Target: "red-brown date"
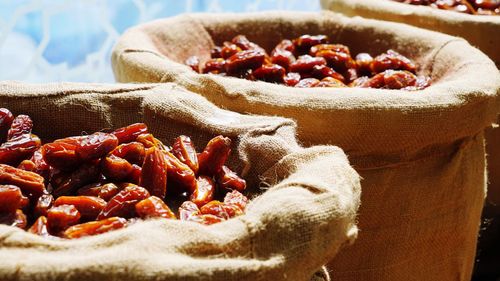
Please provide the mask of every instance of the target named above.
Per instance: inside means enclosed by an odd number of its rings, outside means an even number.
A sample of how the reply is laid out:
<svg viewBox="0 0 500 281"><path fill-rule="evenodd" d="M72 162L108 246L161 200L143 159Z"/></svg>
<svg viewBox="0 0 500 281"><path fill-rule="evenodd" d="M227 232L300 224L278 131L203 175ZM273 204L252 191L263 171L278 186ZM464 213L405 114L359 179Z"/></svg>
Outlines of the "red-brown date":
<svg viewBox="0 0 500 281"><path fill-rule="evenodd" d="M0 163L0 184L5 185L14 185L20 188L24 195L33 198L33 197L37 198L46 192L44 184L44 179L39 175L35 173L23 170L6 165Z"/></svg>
<svg viewBox="0 0 500 281"><path fill-rule="evenodd" d="M78 223L80 219L80 214L76 207L72 205L61 205L59 206L50 208L47 213L47 221L50 231L56 233Z"/></svg>
<svg viewBox="0 0 500 281"><path fill-rule="evenodd" d="M24 214L22 210L18 209L13 212L9 213L4 213L0 214L0 224L11 225L9 226L17 227L23 229L27 228L27 218L25 214Z"/></svg>
<svg viewBox="0 0 500 281"><path fill-rule="evenodd" d="M207 73L218 74L226 72L226 62L227 61L222 58L214 58L206 61L202 73Z"/></svg>
<svg viewBox="0 0 500 281"><path fill-rule="evenodd" d="M72 226L64 231L63 236L65 238L72 239L100 234L114 230L122 228L127 226L127 220L123 218L115 217L111 217L106 219L98 221L89 222Z"/></svg>
<svg viewBox="0 0 500 281"><path fill-rule="evenodd" d="M50 237L51 235L49 232L47 220L46 216L39 216L38 218L33 224L27 231L30 233L38 235L44 237Z"/></svg>
<svg viewBox="0 0 500 281"><path fill-rule="evenodd" d="M150 193L144 188L136 185L130 184L122 190L110 200L98 216L96 220L100 220L116 216L127 218L133 217L135 214L135 205L140 201L149 197Z"/></svg>
<svg viewBox="0 0 500 281"><path fill-rule="evenodd" d="M315 78L306 78L301 80L293 87L302 88L309 88L316 87L320 82L321 81Z"/></svg>
<svg viewBox="0 0 500 281"><path fill-rule="evenodd" d="M110 134L112 134L118 138L118 140L119 144L137 141L137 137L143 134L148 134L148 127L143 123L135 123L128 126L117 129Z"/></svg>
<svg viewBox="0 0 500 281"><path fill-rule="evenodd" d="M227 59L225 67L228 74L233 75L237 75L249 69L255 70L263 64L265 58L265 54L261 51L257 50L245 50L247 51L242 51L235 54Z"/></svg>
<svg viewBox="0 0 500 281"><path fill-rule="evenodd" d="M170 209L163 201L163 200L155 196L150 197L145 199L139 202L135 205L136 214L143 219L160 217L170 219L176 219L175 215Z"/></svg>
<svg viewBox="0 0 500 281"><path fill-rule="evenodd" d="M24 134L22 135L16 135L12 138L11 138L6 142L0 145L0 163L6 164L13 165L17 166L21 162L26 159L32 157L35 151L39 149L41 145L41 141L36 135L30 134Z"/></svg>
<svg viewBox="0 0 500 281"><path fill-rule="evenodd" d="M204 150L198 155L199 167L199 173L203 175L214 176L220 172L226 161L230 153L231 149L231 141L228 137L218 136L209 141Z"/></svg>
<svg viewBox="0 0 500 281"><path fill-rule="evenodd" d="M238 206L241 210L245 210L248 203L248 198L243 195L243 194L236 190L232 190L234 191L227 193L224 199L224 203L230 205L234 205Z"/></svg>
<svg viewBox="0 0 500 281"><path fill-rule="evenodd" d="M113 134L101 133L100 131L95 133L84 137L81 141L76 147L76 152L81 160L86 161L99 158L104 156L118 146L119 141L117 137Z"/></svg>
<svg viewBox="0 0 500 281"><path fill-rule="evenodd" d="M169 181L173 182L177 186L182 188L182 191L186 191L190 193L194 192L196 185L196 176L193 170L187 165L182 162L170 152L165 152L165 158L167 166L167 176ZM199 155L197 159L200 159Z"/></svg>
<svg viewBox="0 0 500 281"><path fill-rule="evenodd" d="M219 186L227 190L236 190L240 192L244 191L246 188L246 181L240 177L233 171L226 166L224 165L220 171L217 175L217 182Z"/></svg>
<svg viewBox="0 0 500 281"><path fill-rule="evenodd" d="M375 57L371 63L370 68L373 74L381 73L386 70L406 70L414 73L417 67L407 58L393 50L388 50L387 52L376 57Z"/></svg>
<svg viewBox="0 0 500 281"><path fill-rule="evenodd" d="M200 62L199 58L196 56L190 56L185 62L185 64L189 66L192 70L198 73L200 72L200 67L199 69Z"/></svg>
<svg viewBox="0 0 500 281"><path fill-rule="evenodd" d="M270 64L268 65L263 65L255 70L253 73L254 77L258 80L260 80L268 82L279 83L283 83L286 72L285 68L277 64Z"/></svg>
<svg viewBox="0 0 500 281"><path fill-rule="evenodd" d="M296 61L290 64L290 70L291 72L304 73L311 73L314 67L315 66L324 65L328 64L324 58L318 57L312 57L308 55L304 55L299 57Z"/></svg>
<svg viewBox="0 0 500 281"><path fill-rule="evenodd" d="M318 65L314 66L311 73L314 78L321 80L324 78L329 77L334 78L339 81L344 82L345 80L344 76L341 74L335 71L329 67L324 65Z"/></svg>
<svg viewBox="0 0 500 281"><path fill-rule="evenodd" d="M48 211L52 206L54 199L52 195L48 194L42 194L37 200L34 209L35 218L37 216L47 216Z"/></svg>
<svg viewBox="0 0 500 281"><path fill-rule="evenodd" d="M221 56L223 59L227 59L237 53L242 51L242 49L235 44L233 44L229 42L224 42L223 46L221 50Z"/></svg>
<svg viewBox="0 0 500 281"><path fill-rule="evenodd" d="M299 83L300 79L301 79L301 75L299 73L293 72L288 72L284 78L284 81L287 86L291 86L292 87Z"/></svg>
<svg viewBox="0 0 500 281"><path fill-rule="evenodd" d="M62 139L57 140L51 143L44 144L42 147L42 155L47 164L51 166L60 170L67 171L73 170L79 166L82 162L82 161L76 152L76 148L84 138L83 136L79 136L75 137L70 137Z"/></svg>
<svg viewBox="0 0 500 281"><path fill-rule="evenodd" d="M215 191L215 184L212 178L205 176L201 176L197 178L197 183L195 191L192 193L190 198L191 202L195 203L198 207L200 207L213 200L214 195Z"/></svg>
<svg viewBox="0 0 500 281"><path fill-rule="evenodd" d="M152 148L147 149L146 154L142 168L140 180L139 184L143 187L147 189L151 195L156 196L161 198L165 198L167 185L167 162L165 152L155 147L150 147Z"/></svg>
<svg viewBox="0 0 500 281"><path fill-rule="evenodd" d="M13 213L18 209L22 209L23 200L23 196L20 188L14 185L0 185L0 213Z"/></svg>
<svg viewBox="0 0 500 281"><path fill-rule="evenodd" d="M7 135L7 141L20 136L26 134L30 135L33 127L33 122L29 116L25 115L18 115L13 121Z"/></svg>
<svg viewBox="0 0 500 281"><path fill-rule="evenodd" d="M77 209L81 216L81 219L85 221L91 220L95 220L99 214L104 208L107 204L106 201L100 198L92 196L61 196L54 201L53 206L57 207L63 205L73 205Z"/></svg>
<svg viewBox="0 0 500 281"><path fill-rule="evenodd" d="M307 35L303 35L298 38L293 40L293 43L295 47L295 52L298 54L305 54L309 52L311 47L316 46L314 45L325 44L329 42L328 37L325 35L313 35L315 36Z"/></svg>
<svg viewBox="0 0 500 281"><path fill-rule="evenodd" d="M197 205L194 203L190 201L184 201L179 208L179 219L182 220L189 220L190 217L199 215L200 213L200 211Z"/></svg>
<svg viewBox="0 0 500 281"><path fill-rule="evenodd" d="M214 200L206 204L200 208L200 212L205 215L209 214L214 215L223 219L227 219L243 214L243 212L239 207L239 206L232 204L228 204L217 201Z"/></svg>
<svg viewBox="0 0 500 281"><path fill-rule="evenodd" d="M0 108L0 143L2 143L7 139L7 135L8 131L9 130L14 119L12 112L5 108Z"/></svg>
<svg viewBox="0 0 500 281"><path fill-rule="evenodd" d="M198 173L199 166L197 154L193 143L189 136L181 135L175 139L174 143L172 147L172 153L182 162L191 168L191 169L195 174Z"/></svg>
<svg viewBox="0 0 500 281"><path fill-rule="evenodd" d="M77 169L69 173L60 173L57 177L52 177L50 181L53 188L53 193L56 197L64 195L68 195L74 193L78 189L90 183L98 181L100 176L100 167L99 160L95 160L83 164Z"/></svg>
<svg viewBox="0 0 500 281"><path fill-rule="evenodd" d="M320 87L337 88L346 87L346 86L343 82L331 77L326 77L322 79L315 87Z"/></svg>

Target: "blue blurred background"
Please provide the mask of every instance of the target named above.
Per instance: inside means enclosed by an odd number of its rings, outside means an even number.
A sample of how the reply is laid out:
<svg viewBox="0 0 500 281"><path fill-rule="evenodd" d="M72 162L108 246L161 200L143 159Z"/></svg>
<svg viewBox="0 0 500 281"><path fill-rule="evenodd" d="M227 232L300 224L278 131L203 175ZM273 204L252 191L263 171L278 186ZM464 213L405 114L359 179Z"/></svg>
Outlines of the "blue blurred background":
<svg viewBox="0 0 500 281"><path fill-rule="evenodd" d="M246 12L270 10L283 10L316 11L320 9L319 0L237 0L126 0L0 0L0 80L16 80L34 82L74 81L87 82L114 82L110 64L110 52L119 35L129 27L158 18L168 17L187 12Z"/></svg>

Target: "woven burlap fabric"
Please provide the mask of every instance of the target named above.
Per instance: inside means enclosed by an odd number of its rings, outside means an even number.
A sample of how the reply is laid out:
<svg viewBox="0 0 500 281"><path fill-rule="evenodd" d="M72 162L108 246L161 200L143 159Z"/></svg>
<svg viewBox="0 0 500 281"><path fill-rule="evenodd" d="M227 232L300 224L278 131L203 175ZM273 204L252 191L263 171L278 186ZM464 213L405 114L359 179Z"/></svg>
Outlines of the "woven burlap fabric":
<svg viewBox="0 0 500 281"><path fill-rule="evenodd" d="M72 240L52 240L36 236L13 227L0 226L0 280L312 280L330 280L325 270L315 274L318 269L335 255L342 246L352 243L357 234L355 220L360 194L359 176L350 166L346 156L341 149L331 146L300 147L295 138L295 122L284 118L243 115L219 109L202 97L170 84L160 85L119 85L64 84L30 85L14 83L0 83L0 103L17 114L22 113L29 114L35 122L34 131L46 140L122 126L135 122L145 122L156 136L168 143L179 134L190 135L199 148L216 134L223 134L233 139L233 152L229 165L242 172L251 187L250 192L254 196L245 215L211 226L172 220L153 220L140 222L123 229L96 236Z"/></svg>
<svg viewBox="0 0 500 281"><path fill-rule="evenodd" d="M271 13L254 14L184 15L145 24L128 30L115 46L112 58L116 80L124 82L175 82L204 96L211 101L233 111L290 117L297 121L299 139L305 144L334 144L343 148L362 177L363 191L359 219L360 234L355 244L347 251L341 252L330 265L334 280L470 280L485 186L485 162L483 130L493 122L498 113L500 76L493 62L485 55L462 39L401 24L358 18L349 18L328 12L318 13ZM373 89L301 89L214 75L199 75L181 63L190 56L197 55L208 60L211 47L242 33L268 50L284 38L293 38L306 33L328 35L331 41L349 46L352 53L367 52L377 54L392 48L417 61L420 73L431 76L434 85L424 90L414 92Z"/></svg>
<svg viewBox="0 0 500 281"><path fill-rule="evenodd" d="M437 9L425 6L410 5L389 0L321 0L321 4L323 8L342 13L351 16L359 16L408 24L461 37L467 40L473 45L480 49L494 60L499 66L500 62L500 54L499 50L500 42L500 16L495 16L473 15Z"/></svg>

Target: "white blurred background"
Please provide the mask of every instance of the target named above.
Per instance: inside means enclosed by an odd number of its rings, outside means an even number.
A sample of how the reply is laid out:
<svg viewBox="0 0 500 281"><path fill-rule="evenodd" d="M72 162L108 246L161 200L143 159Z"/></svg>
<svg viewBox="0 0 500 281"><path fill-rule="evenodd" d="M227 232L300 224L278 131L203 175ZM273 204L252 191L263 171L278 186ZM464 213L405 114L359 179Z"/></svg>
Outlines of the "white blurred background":
<svg viewBox="0 0 500 281"><path fill-rule="evenodd" d="M319 0L176 0L10 0L0 0L0 80L15 80L31 82L77 81L82 82L113 82L114 80L110 64L110 52L118 36L129 27L158 18L168 17L187 12L246 12L272 10L316 11L320 9Z"/></svg>

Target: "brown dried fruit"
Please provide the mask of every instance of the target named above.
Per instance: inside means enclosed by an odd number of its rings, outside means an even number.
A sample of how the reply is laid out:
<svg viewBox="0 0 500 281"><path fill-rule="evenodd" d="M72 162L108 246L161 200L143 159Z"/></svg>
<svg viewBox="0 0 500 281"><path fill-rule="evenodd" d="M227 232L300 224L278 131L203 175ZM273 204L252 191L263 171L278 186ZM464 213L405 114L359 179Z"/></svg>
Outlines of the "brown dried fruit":
<svg viewBox="0 0 500 281"><path fill-rule="evenodd" d="M198 155L199 167L199 173L203 175L214 176L221 171L231 151L231 141L229 138L222 136L217 136L209 141L204 150Z"/></svg>
<svg viewBox="0 0 500 281"><path fill-rule="evenodd" d="M55 200L53 206L57 207L63 205L73 205L77 209L81 216L81 220L95 220L99 214L104 208L107 204L105 200L94 196L61 196Z"/></svg>
<svg viewBox="0 0 500 281"><path fill-rule="evenodd" d="M165 152L155 147L150 147L152 148L147 149L146 154L142 168L140 180L139 184L148 190L150 194L161 198L165 198L167 185L167 175L168 169L166 157Z"/></svg>
<svg viewBox="0 0 500 281"><path fill-rule="evenodd" d="M213 200L214 195L215 191L215 184L212 178L205 176L201 176L197 178L197 183L195 191L191 194L190 200L194 203L199 207L200 207Z"/></svg>
<svg viewBox="0 0 500 281"><path fill-rule="evenodd" d="M143 219L159 217L170 219L176 219L175 215L165 203L159 198L155 196L150 197L145 199L137 203L135 206L136 213Z"/></svg>
<svg viewBox="0 0 500 281"><path fill-rule="evenodd" d="M122 190L110 200L98 216L96 220L100 220L116 216L127 218L133 217L135 214L135 205L140 201L149 197L150 193L144 188L136 185L130 184Z"/></svg>
<svg viewBox="0 0 500 281"><path fill-rule="evenodd" d="M23 194L29 197L38 197L46 192L44 184L44 179L39 175L35 173L27 171L22 170L8 165L0 164L0 184L7 185L13 185L17 186L22 190Z"/></svg>
<svg viewBox="0 0 500 281"><path fill-rule="evenodd" d="M69 239L73 239L82 237L100 234L114 230L122 228L127 226L127 220L123 218L116 217L113 217L102 220L75 225L65 230L62 236Z"/></svg>
<svg viewBox="0 0 500 281"><path fill-rule="evenodd" d="M56 233L78 223L80 219L80 214L74 205L61 205L59 206L50 208L47 213L47 220L49 228L52 232Z"/></svg>
<svg viewBox="0 0 500 281"><path fill-rule="evenodd" d="M188 136L182 135L175 139L174 143L172 147L172 153L182 162L187 165L191 168L195 174L198 172L199 166L198 159L194 144Z"/></svg>
<svg viewBox="0 0 500 281"><path fill-rule="evenodd" d="M135 123L128 126L117 129L110 134L112 134L118 138L119 145L120 144L125 143L132 142L136 141L137 137L143 134L148 134L148 127L143 123Z"/></svg>

